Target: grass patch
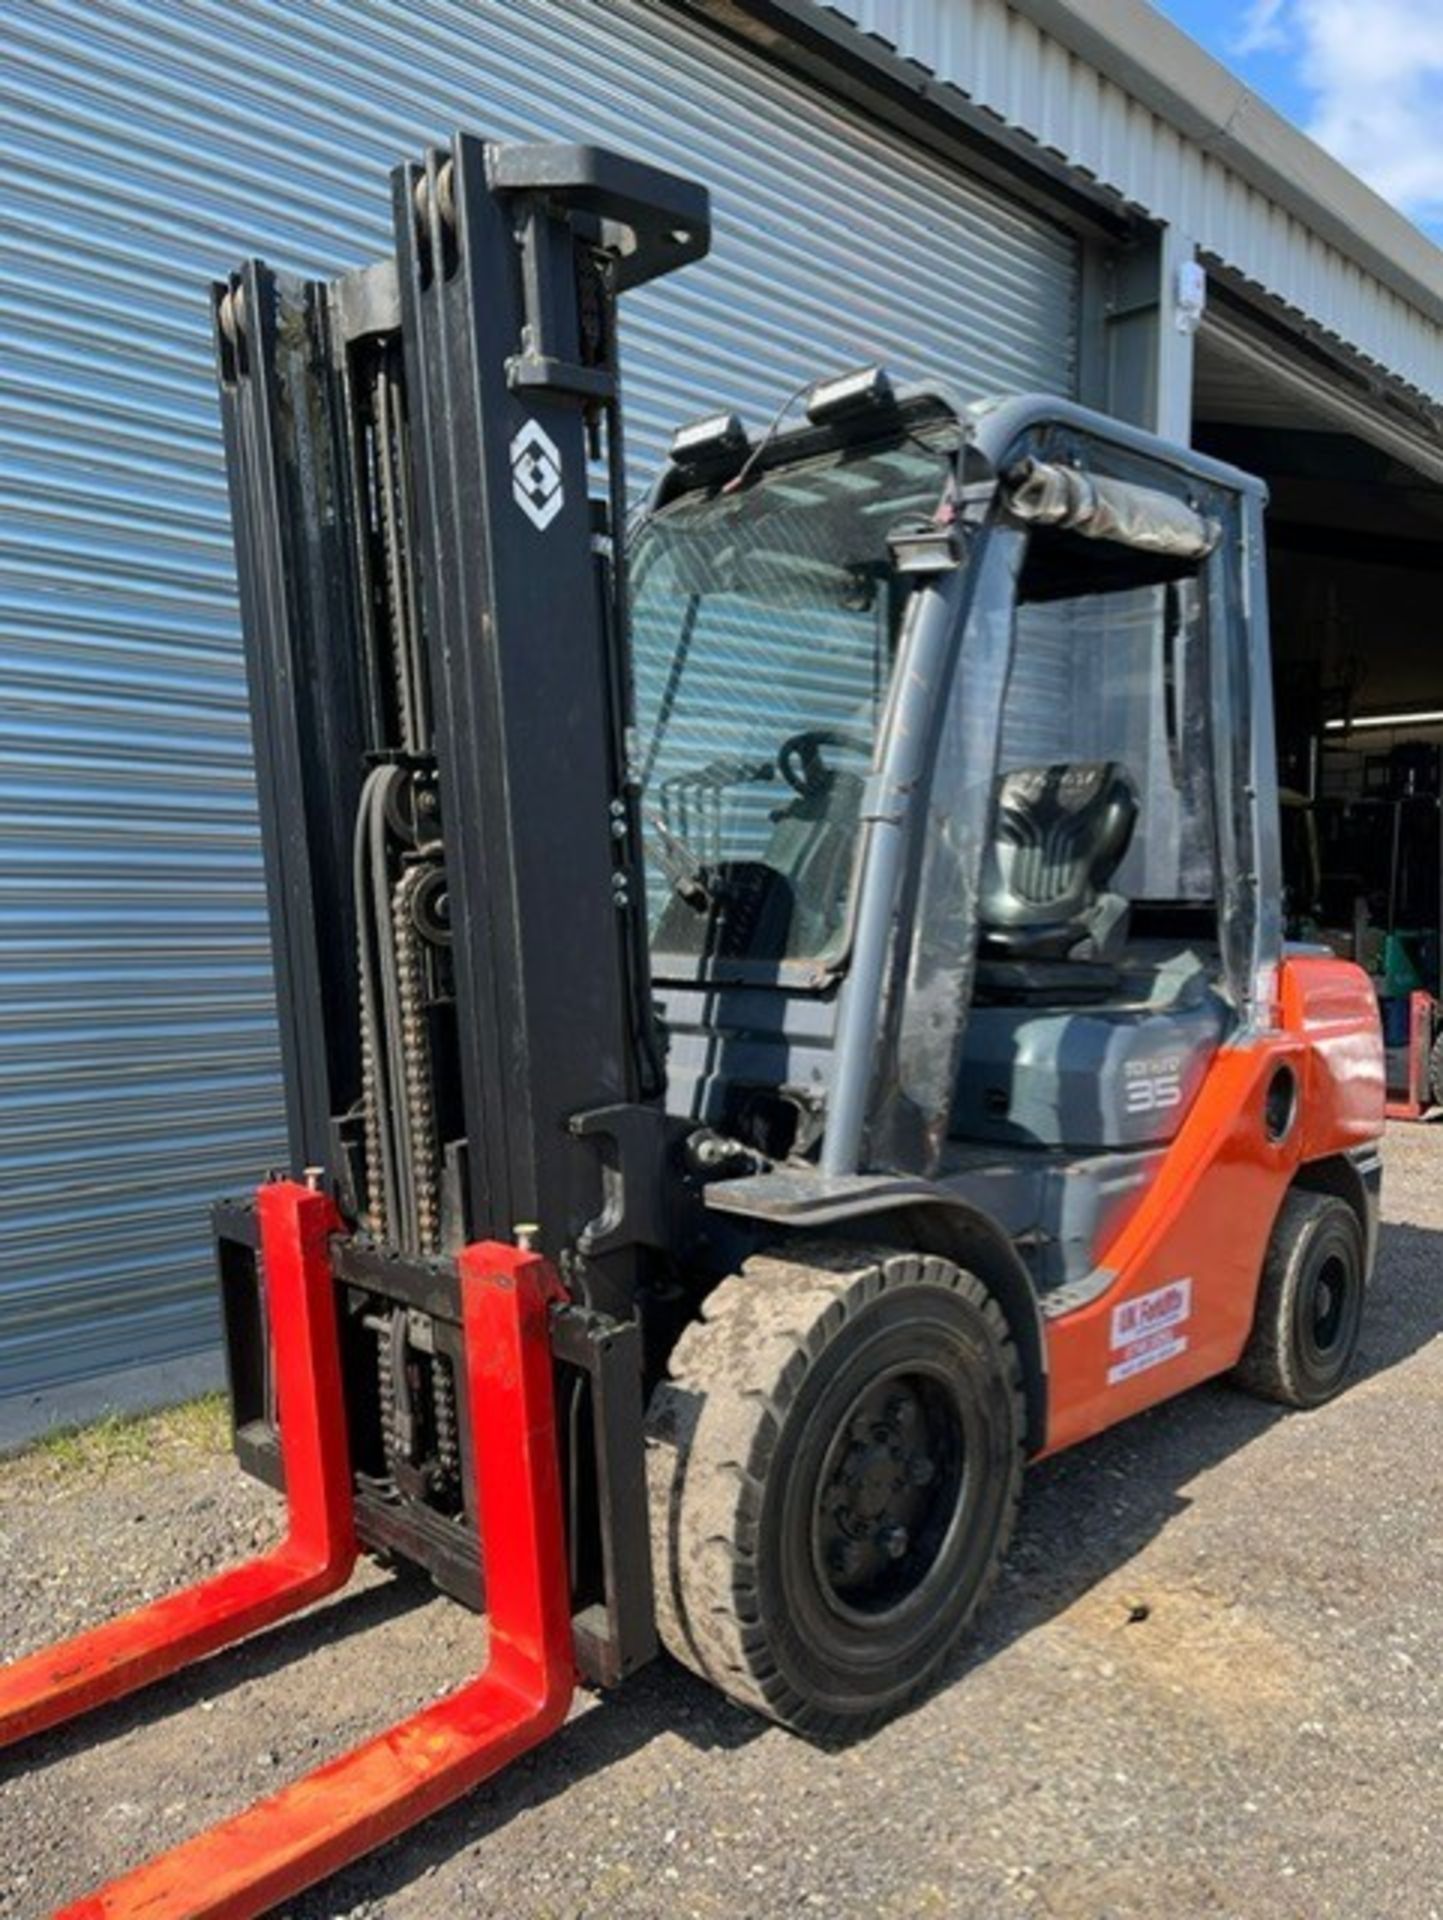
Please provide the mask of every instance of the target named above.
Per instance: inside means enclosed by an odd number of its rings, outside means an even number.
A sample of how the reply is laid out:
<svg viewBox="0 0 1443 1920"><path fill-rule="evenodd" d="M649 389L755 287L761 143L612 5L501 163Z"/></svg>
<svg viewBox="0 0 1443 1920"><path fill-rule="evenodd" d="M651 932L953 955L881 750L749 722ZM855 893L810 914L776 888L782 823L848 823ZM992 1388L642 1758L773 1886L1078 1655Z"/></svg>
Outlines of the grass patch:
<svg viewBox="0 0 1443 1920"><path fill-rule="evenodd" d="M102 1475L125 1466L156 1462L159 1458L224 1453L230 1446L229 1408L225 1393L212 1393L156 1413L107 1415L92 1423L58 1429L39 1438L24 1456L59 1476Z"/></svg>

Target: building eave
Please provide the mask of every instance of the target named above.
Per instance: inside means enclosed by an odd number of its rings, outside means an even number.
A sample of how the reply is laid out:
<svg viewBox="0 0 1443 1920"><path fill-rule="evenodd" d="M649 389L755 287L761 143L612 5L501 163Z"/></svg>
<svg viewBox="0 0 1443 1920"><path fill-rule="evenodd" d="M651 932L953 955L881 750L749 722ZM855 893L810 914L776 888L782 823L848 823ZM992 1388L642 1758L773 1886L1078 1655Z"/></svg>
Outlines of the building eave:
<svg viewBox="0 0 1443 1920"><path fill-rule="evenodd" d="M1018 13L1087 63L1108 74L1131 95L1293 215L1436 323L1443 324L1443 250L1364 182L1278 113L1146 0L1108 0L1105 9L1077 0L1010 0Z"/></svg>

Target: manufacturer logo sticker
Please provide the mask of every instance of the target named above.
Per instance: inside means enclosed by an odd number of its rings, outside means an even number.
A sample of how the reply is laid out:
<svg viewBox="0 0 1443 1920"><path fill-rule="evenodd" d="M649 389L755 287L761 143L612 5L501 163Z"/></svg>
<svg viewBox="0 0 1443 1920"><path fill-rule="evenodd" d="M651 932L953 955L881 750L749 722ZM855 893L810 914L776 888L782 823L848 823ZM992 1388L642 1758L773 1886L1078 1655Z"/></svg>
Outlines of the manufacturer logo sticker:
<svg viewBox="0 0 1443 1920"><path fill-rule="evenodd" d="M525 515L539 531L545 531L565 504L560 455L552 440L535 420L528 420L512 438L510 453L514 499Z"/></svg>
<svg viewBox="0 0 1443 1920"><path fill-rule="evenodd" d="M1106 1375L1111 1386L1179 1356L1190 1345L1188 1335L1181 1331L1191 1317L1193 1281L1189 1276L1117 1305L1111 1313L1110 1346L1116 1357Z"/></svg>
<svg viewBox="0 0 1443 1920"><path fill-rule="evenodd" d="M1180 1106L1183 1098L1182 1079L1182 1058L1161 1058L1156 1060L1129 1061L1124 1068L1124 1104L1127 1112L1134 1115L1165 1111Z"/></svg>

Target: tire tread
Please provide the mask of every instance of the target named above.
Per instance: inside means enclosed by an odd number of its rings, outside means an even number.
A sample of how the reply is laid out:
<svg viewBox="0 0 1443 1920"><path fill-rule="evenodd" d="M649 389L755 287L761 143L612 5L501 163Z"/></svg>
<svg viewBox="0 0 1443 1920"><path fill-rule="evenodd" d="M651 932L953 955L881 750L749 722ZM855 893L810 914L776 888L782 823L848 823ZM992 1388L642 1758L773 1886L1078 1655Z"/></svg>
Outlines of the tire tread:
<svg viewBox="0 0 1443 1920"><path fill-rule="evenodd" d="M1362 1269L1362 1230L1352 1206L1337 1195L1295 1188L1286 1195L1270 1240L1259 1286L1253 1326L1246 1348L1231 1376L1233 1383L1254 1395L1293 1408L1310 1408L1319 1404L1318 1394L1309 1390L1298 1369L1291 1336L1293 1297L1299 1281L1299 1269L1318 1227L1330 1215L1345 1216L1358 1237Z"/></svg>
<svg viewBox="0 0 1443 1920"><path fill-rule="evenodd" d="M754 1256L715 1288L673 1349L669 1378L656 1389L648 1416L648 1465L660 1637L673 1656L740 1704L818 1738L864 1733L912 1702L935 1678L935 1661L903 1698L865 1715L839 1715L801 1697L779 1670L760 1611L757 1551L766 1469L790 1410L812 1366L843 1325L888 1287L945 1285L964 1295L985 1318L1002 1358L1017 1438L997 1553L966 1617L970 1619L995 1579L1010 1536L1020 1491L1025 1415L1019 1358L1002 1309L977 1277L933 1255L823 1241Z"/></svg>

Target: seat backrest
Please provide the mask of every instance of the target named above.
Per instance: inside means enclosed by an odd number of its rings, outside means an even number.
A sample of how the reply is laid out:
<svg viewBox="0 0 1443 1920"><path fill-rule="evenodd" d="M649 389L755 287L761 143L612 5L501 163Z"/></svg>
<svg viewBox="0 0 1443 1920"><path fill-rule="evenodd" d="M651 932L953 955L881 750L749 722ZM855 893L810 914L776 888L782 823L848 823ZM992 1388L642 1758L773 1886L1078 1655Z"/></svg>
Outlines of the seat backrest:
<svg viewBox="0 0 1443 1920"><path fill-rule="evenodd" d="M1127 853L1138 817L1137 793L1131 778L1118 762L1108 761L1021 768L1002 775L997 784L994 834L983 869L980 908L982 954L1017 959L1062 959L1097 933L1106 888Z"/></svg>

